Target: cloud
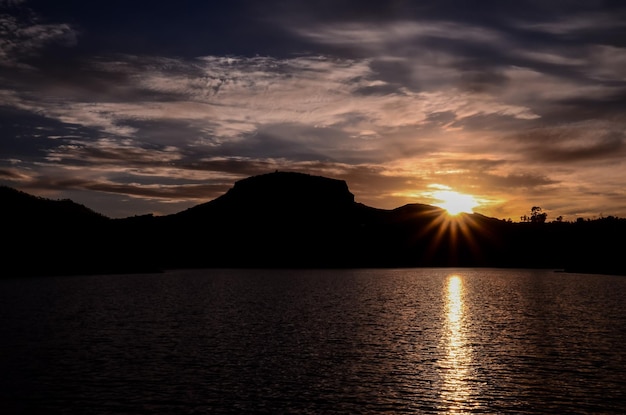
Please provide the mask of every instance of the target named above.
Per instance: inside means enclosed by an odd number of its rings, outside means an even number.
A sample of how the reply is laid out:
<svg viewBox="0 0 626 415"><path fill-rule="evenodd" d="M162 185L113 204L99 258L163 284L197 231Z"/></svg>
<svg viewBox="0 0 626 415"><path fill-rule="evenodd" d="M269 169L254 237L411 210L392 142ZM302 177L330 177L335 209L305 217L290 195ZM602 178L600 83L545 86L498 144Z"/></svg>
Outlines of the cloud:
<svg viewBox="0 0 626 415"><path fill-rule="evenodd" d="M526 174L520 173L522 174L509 174L505 176L490 175L488 182L489 182L487 187L491 187L503 190L520 189L524 190L533 189L537 189L538 187L555 185L559 183L558 181L550 179L544 175L528 173Z"/></svg>
<svg viewBox="0 0 626 415"><path fill-rule="evenodd" d="M624 45L605 43L616 40L610 35L601 36L603 32L608 33L624 26L618 14L611 16L600 13L568 18L567 22L577 22L574 26L593 28L593 35L586 35L576 39L558 36L542 27L553 20L537 23L537 15L532 23L512 22L512 27L476 21L432 20L384 20L380 22L357 21L322 23L316 22L292 27L293 33L315 43L351 51L380 63L383 73L387 72L386 82L394 79L415 90L438 89L443 85L462 85L466 79L481 79L481 87L488 87L492 82L495 87L508 86L501 81L510 79L513 86L521 84L508 75L520 77L515 71L538 75L592 90L612 89L615 85L598 84L598 80L603 81L623 80ZM606 16L607 26L600 22Z"/></svg>
<svg viewBox="0 0 626 415"><path fill-rule="evenodd" d="M444 21L399 21L395 20L378 24L372 24L368 22L348 22L334 23L312 27L302 27L294 26L292 29L295 33L312 41L329 45L356 47L370 53L375 52L386 54L390 47L392 51L398 51L400 45L405 45L404 51L410 46L415 48L415 42L426 41L433 39L440 39L460 41L464 43L475 43L479 44L499 42L501 35L494 30L456 22Z"/></svg>
<svg viewBox="0 0 626 415"><path fill-rule="evenodd" d="M167 185L159 184L141 185L135 184L101 183L86 183L79 187L84 189L110 193L121 194L143 198L152 199L163 199L166 201L176 201L181 200L188 201L191 199L201 202L215 198L225 193L231 187L227 184L213 184L207 183L203 184Z"/></svg>
<svg viewBox="0 0 626 415"><path fill-rule="evenodd" d="M623 19L623 12L613 12L597 10L582 13L575 11L563 14L557 18L541 21L520 21L515 25L524 29L546 33L559 36L588 35L591 33L596 33L600 30L605 31L620 30L626 28L626 24Z"/></svg>
<svg viewBox="0 0 626 415"><path fill-rule="evenodd" d="M12 181L23 180L27 179L29 177L16 169L0 169L0 177L6 180Z"/></svg>
<svg viewBox="0 0 626 415"><path fill-rule="evenodd" d="M69 25L65 23L54 23L44 24L38 22L38 17L31 12L27 11L18 15L6 13L6 10L0 9L0 66L11 67L19 66L29 67L22 62L25 58L30 58L37 55L48 45L57 45L68 47L76 45L77 41L77 32ZM13 0L0 3L1 8L14 8L23 2Z"/></svg>
<svg viewBox="0 0 626 415"><path fill-rule="evenodd" d="M626 67L626 47L617 47L609 45L595 45L589 49L589 63L588 68L589 76L600 81L617 81L626 82L626 74L623 68Z"/></svg>
<svg viewBox="0 0 626 415"><path fill-rule="evenodd" d="M72 141L57 147L48 153L47 160L54 162L87 162L99 165L110 163L116 164L122 162L127 166L129 162L133 166L150 165L154 163L159 163L166 164L181 158L177 148L171 147L161 147L145 148L135 141L127 140L123 141L110 139L99 139L94 142L86 144L81 141Z"/></svg>
<svg viewBox="0 0 626 415"><path fill-rule="evenodd" d="M583 121L566 125L531 129L513 138L518 142L517 147L528 155L530 159L535 160L539 163L572 164L587 164L594 163L613 164L620 161L626 154L625 136L623 130L623 124L619 122L599 121Z"/></svg>
<svg viewBox="0 0 626 415"><path fill-rule="evenodd" d="M383 94L363 94L363 89L384 87L387 83L379 79L367 60L332 59L323 57L301 57L289 59L206 57L192 62L149 59L143 62L131 57L124 63L107 63L98 70L125 74L112 78L112 90L121 93L118 98L110 92L105 101L88 101L75 93L72 84L67 84L51 99L26 91L4 91L7 104L19 109L36 113L65 123L94 129L114 137L127 138L140 138L140 123L175 123L186 125L188 136L171 136L170 143L192 143L196 147L231 146L271 129L273 138L293 140L294 126L314 137L326 128L327 141L332 141L329 133L357 138L384 137L387 133L401 128L422 126L430 123L432 114L447 113L458 120L479 115L495 114L499 116L522 119L533 119L539 117L527 107L500 102L496 96L485 93L473 93L452 88L438 91L416 92L403 88ZM357 139L353 146L369 146ZM132 95L143 99L129 99ZM279 131L282 124L284 132Z"/></svg>
<svg viewBox="0 0 626 415"><path fill-rule="evenodd" d="M618 201L624 183L601 168L608 165L614 173L623 167L626 99L626 44L619 36L624 26L624 7L604 8L595 3L527 1L517 4L476 3L470 7L452 0L433 2L280 2L223 4L211 17L211 26L200 16L186 27L175 25L176 11L160 6L143 9L144 3L123 6L144 13L144 22L125 17L114 3L103 9L106 16L121 16L120 20L93 18L84 4L65 9L50 5L0 0L0 113L2 133L0 164L3 180L44 188L108 195L107 204L131 199L154 207L158 201L177 201L160 212L216 195L241 177L278 170L297 170L345 179L360 201L389 208L408 202L423 202L418 195L435 182L489 201L482 206L504 216L524 208L529 197L549 209L542 199L557 205L570 192L587 196L596 188ZM244 18L250 26L237 25L241 10L257 12ZM173 23L156 33L146 22ZM572 197L582 211L583 201Z"/></svg>

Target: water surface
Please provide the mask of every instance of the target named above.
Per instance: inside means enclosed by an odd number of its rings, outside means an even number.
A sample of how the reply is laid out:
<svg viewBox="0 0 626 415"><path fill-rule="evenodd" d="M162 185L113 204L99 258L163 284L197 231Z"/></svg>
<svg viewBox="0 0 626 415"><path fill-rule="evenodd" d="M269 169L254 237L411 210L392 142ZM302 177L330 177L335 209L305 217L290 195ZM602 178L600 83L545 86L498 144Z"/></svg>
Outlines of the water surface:
<svg viewBox="0 0 626 415"><path fill-rule="evenodd" d="M556 273L542 270L458 269L365 269L361 270L183 270L157 274L10 279L0 280L0 399L4 413L157 414L286 413L520 413L626 413L626 277Z"/></svg>

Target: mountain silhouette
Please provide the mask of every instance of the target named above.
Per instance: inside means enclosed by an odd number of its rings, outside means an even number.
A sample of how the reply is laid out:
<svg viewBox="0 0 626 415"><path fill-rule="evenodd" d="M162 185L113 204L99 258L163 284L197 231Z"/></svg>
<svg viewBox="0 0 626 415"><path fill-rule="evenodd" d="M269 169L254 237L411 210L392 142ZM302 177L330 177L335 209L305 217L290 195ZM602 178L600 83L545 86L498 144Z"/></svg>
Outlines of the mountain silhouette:
<svg viewBox="0 0 626 415"><path fill-rule="evenodd" d="M55 201L36 197L10 188L0 187L0 219L7 230L4 237L9 246L4 262L7 275L59 275L126 272L151 272L161 269L197 267L429 267L434 266L551 268L617 274L626 273L623 259L625 220L609 217L601 220L572 223L511 223L477 214L461 214L452 218L442 209L424 204L410 204L391 210L373 208L357 202L344 181L294 172L274 172L237 181L229 191L217 198L172 215L160 216L145 215L119 219L110 219L69 200Z"/></svg>
<svg viewBox="0 0 626 415"><path fill-rule="evenodd" d="M181 241L171 258L182 263L189 262L199 266L216 265L227 266L343 266L354 253L354 238L363 219L376 210L356 203L345 182L318 176L287 172L277 172L248 178L237 182L228 192L214 200L191 208L177 214L162 218L167 234L174 239ZM185 236L195 232L210 236L199 245Z"/></svg>
<svg viewBox="0 0 626 415"><path fill-rule="evenodd" d="M52 200L34 196L11 188L0 186L0 223L3 230L3 259L0 265L4 277L24 275L62 275L125 272L132 272L159 268L152 265L128 245L133 239L129 227L121 222L110 219L70 200Z"/></svg>
<svg viewBox="0 0 626 415"><path fill-rule="evenodd" d="M70 200L52 200L34 196L12 188L4 186L0 186L0 198L3 202L0 205L0 217L13 220L24 220L30 224L47 224L51 226L56 226L65 222L83 222L100 221L106 219L104 216Z"/></svg>

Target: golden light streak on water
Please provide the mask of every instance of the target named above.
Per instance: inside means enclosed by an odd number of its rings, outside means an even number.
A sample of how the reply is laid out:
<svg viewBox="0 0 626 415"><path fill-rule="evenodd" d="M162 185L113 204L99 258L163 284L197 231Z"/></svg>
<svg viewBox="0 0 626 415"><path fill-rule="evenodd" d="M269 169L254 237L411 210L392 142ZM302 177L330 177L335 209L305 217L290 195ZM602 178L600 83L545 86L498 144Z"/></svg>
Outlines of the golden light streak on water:
<svg viewBox="0 0 626 415"><path fill-rule="evenodd" d="M467 342L463 325L464 312L463 293L463 278L458 275L450 275L447 282L446 309L446 322L444 344L446 354L441 366L443 381L441 396L442 400L446 406L446 413L463 413L463 408L468 408L471 390L467 382L468 373L472 358Z"/></svg>

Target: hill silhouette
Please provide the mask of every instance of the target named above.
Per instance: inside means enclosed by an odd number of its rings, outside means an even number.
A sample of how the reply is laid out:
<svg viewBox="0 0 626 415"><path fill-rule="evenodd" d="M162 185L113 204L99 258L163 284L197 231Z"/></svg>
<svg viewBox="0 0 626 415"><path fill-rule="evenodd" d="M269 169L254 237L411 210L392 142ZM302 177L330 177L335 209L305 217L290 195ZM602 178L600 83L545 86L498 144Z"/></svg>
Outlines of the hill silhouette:
<svg viewBox="0 0 626 415"><path fill-rule="evenodd" d="M0 206L0 214L2 218L10 218L14 220L26 220L31 224L48 224L53 226L61 222L83 222L95 221L105 219L104 216L70 200L52 200L34 196L12 188L4 186L0 186L0 198L3 202Z"/></svg>
<svg viewBox="0 0 626 415"><path fill-rule="evenodd" d="M145 259L131 246L132 236L129 227L106 217L70 200L52 200L34 196L8 187L0 187L0 221L3 231L3 259L1 265L3 276L24 275L62 275L125 272L132 272L159 268ZM143 238L139 243L144 243Z"/></svg>
<svg viewBox="0 0 626 415"><path fill-rule="evenodd" d="M573 223L511 223L477 214L462 214L452 218L442 209L428 205L410 204L391 210L378 209L357 203L344 181L299 173L276 172L240 180L227 192L218 198L172 215L157 217L148 215L117 219L110 219L68 200L56 201L36 197L8 188L0 188L2 199L0 217L7 232L4 236L9 246L4 263L10 275L74 274L153 271L159 269L197 267L429 267L434 266L550 268L587 272L626 274L626 267L623 262L625 219L611 218Z"/></svg>

